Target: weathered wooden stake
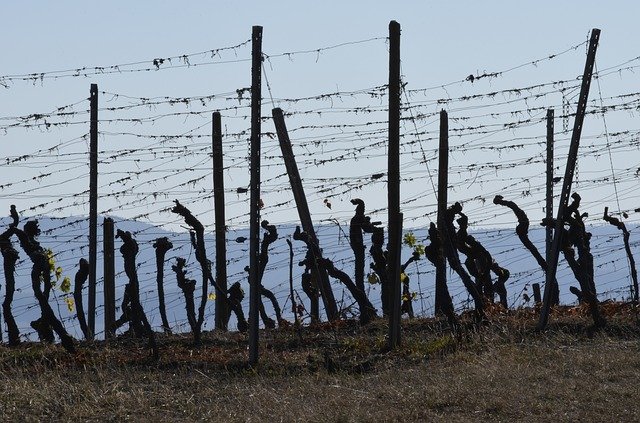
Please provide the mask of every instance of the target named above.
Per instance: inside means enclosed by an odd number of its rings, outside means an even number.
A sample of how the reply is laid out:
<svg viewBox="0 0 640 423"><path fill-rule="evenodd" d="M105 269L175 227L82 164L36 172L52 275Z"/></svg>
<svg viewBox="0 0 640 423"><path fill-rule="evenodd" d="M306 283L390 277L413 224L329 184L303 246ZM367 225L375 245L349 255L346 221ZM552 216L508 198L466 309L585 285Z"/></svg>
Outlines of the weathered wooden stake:
<svg viewBox="0 0 640 423"><path fill-rule="evenodd" d="M107 340L111 338L115 335L114 330L114 325L116 320L115 303L115 258L114 235L114 221L110 218L105 218L103 222L103 239L104 291L104 321L105 339Z"/></svg>
<svg viewBox="0 0 640 423"><path fill-rule="evenodd" d="M226 242L225 206L224 191L223 164L221 116L219 112L214 112L212 118L212 148L213 170L213 188L215 219L216 271L216 281L220 289L226 293L227 287ZM217 295L215 302L215 328L221 330L226 331L228 327L227 314L227 302L223 295Z"/></svg>
<svg viewBox="0 0 640 423"><path fill-rule="evenodd" d="M91 84L90 91L90 150L89 159L90 163L89 200L89 273L88 296L88 316L87 316L89 335L89 339L93 339L95 335L96 293L97 230L98 168L98 88L97 84Z"/></svg>
<svg viewBox="0 0 640 423"><path fill-rule="evenodd" d="M249 219L250 223L249 270L250 299L249 316L249 365L256 365L259 357L259 310L260 298L259 263L260 231L260 153L261 147L260 143L261 119L261 76L262 54L262 26L252 26L252 64L251 73L252 77L251 94L251 122L250 155L250 214Z"/></svg>
<svg viewBox="0 0 640 423"><path fill-rule="evenodd" d="M542 301L540 284L538 283L533 283L532 286L533 293L534 299L535 304L539 304Z"/></svg>
<svg viewBox="0 0 640 423"><path fill-rule="evenodd" d="M446 233L445 214L447 209L448 195L448 116L446 111L442 110L440 114L439 153L438 182L437 215L437 228L441 239L443 243L448 239ZM446 305L451 302L451 297L447 298L448 294L447 286L446 267L446 256L443 250L442 255L442 259L437 262L436 267L435 314L445 313Z"/></svg>
<svg viewBox="0 0 640 423"><path fill-rule="evenodd" d="M554 109L548 109L546 119L547 128L546 143L546 202L545 209L547 222L551 222L553 217L553 176L554 172L553 168L554 164ZM548 267L552 250L553 234L553 227L549 223L546 227L546 246L545 261ZM555 284L552 301L553 304L559 304L559 287Z"/></svg>
<svg viewBox="0 0 640 423"><path fill-rule="evenodd" d="M399 23L392 20L389 24L389 77L388 148L388 253L387 269L388 293L387 303L390 307L389 316L389 347L392 349L399 345L400 339L400 308L401 304L400 259L401 239L400 228L401 224L400 219L400 93L401 89L400 72L400 38L401 28Z"/></svg>
<svg viewBox="0 0 640 423"><path fill-rule="evenodd" d="M274 108L272 114L280 146L292 189L293 194L303 230L308 234L314 244L319 245L318 240L313 225L308 205L291 144L284 119L282 110L279 108ZM321 293L328 319L333 321L339 317L335 299L326 270L317 266L313 266L312 269L316 276L316 280Z"/></svg>
<svg viewBox="0 0 640 423"><path fill-rule="evenodd" d="M395 270L396 274L389 274L389 281L395 281L391 286L392 295L391 312L389 318L389 329L388 333L389 343L389 349L393 349L401 345L401 324L402 286L400 278L401 270L401 266L397 266ZM398 212L398 221L396 238L395 243L396 263L400 264L401 260L402 229L403 223L403 214Z"/></svg>
<svg viewBox="0 0 640 423"><path fill-rule="evenodd" d="M592 29L585 67L583 74L580 94L577 107L572 136L563 183L556 219L551 254L547 263L548 269L546 276L543 303L537 329L542 330L546 328L553 299L553 291L557 288L555 279L558 262L564 219L565 210L568 204L575 167L577 162L580 139L586 108L597 48L600 33L600 29Z"/></svg>
<svg viewBox="0 0 640 423"><path fill-rule="evenodd" d="M547 109L546 124L547 131L546 142L546 203L545 208L546 218L549 223L553 219L553 168L554 152L553 148L554 138L554 109ZM553 230L552 225L546 225L546 256L545 261L549 263L551 254L553 235Z"/></svg>

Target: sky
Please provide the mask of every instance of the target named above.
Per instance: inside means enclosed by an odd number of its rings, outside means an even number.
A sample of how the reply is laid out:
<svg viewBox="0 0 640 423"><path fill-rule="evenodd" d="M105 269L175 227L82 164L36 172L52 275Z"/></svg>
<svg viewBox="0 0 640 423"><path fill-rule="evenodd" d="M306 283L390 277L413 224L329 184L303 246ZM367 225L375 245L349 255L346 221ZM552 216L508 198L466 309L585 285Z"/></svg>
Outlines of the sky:
<svg viewBox="0 0 640 423"><path fill-rule="evenodd" d="M25 218L84 216L88 215L88 97L90 83L99 86L100 215L118 217L117 221L132 218L165 230L186 233L181 220L168 211L176 198L195 212L209 231L213 229L210 128L211 112L219 109L223 119L227 224L233 231L247 227L248 194L239 192L249 185L247 158L249 133L250 39L252 25L263 25L263 40L262 217L276 224L296 224L298 220L270 115L273 106L283 108L314 221L322 224L332 241L324 244L326 255L343 260L351 255L347 241L339 235L353 214L352 198L363 198L373 219L386 222L386 98L384 86L388 81L388 23L396 19L402 26L401 54L404 89L401 134L401 209L405 216L404 228L424 228L435 219L436 203L438 112L446 109L450 118L449 200L462 202L472 229L495 227L512 229L517 223L510 210L490 203L496 193L517 202L528 213L534 227L544 215L546 108L555 109L555 175L562 177L585 56L585 45L592 27L602 30L596 61L601 76L592 83L588 111L605 110L586 116L574 189L583 195L583 211L589 212L589 225L600 225L603 208L629 213L626 223L638 224L640 201L637 190L640 167L638 107L640 99L640 29L637 24L640 6L637 2L406 1L402 2L362 1L215 1L115 1L106 2L42 1L4 2L0 30L0 89L0 212L15 203ZM529 282L542 280L541 272L509 231L485 232L487 248L515 275L509 288L516 305ZM613 267L598 268L609 297L619 295L613 289L629 284L621 243L613 230L593 237L597 262ZM78 252L86 252L86 224L74 225L71 219L42 235L42 242L59 253L65 270L75 267ZM9 76L131 63L119 72L66 77L19 80ZM233 280L243 281L247 245L230 243L230 261L239 266ZM168 232L148 228L139 237L144 257L153 257L149 241ZM284 266L289 251L282 241L272 247L273 266ZM153 284L155 264L150 259L140 265L142 281ZM424 260L411 275L413 282L433 270ZM273 279L283 300L287 294L283 280ZM153 59L174 57L154 71ZM465 300L464 288L456 287L455 301ZM565 267L560 272L570 284L570 273ZM26 278L29 270L23 265L18 276ZM35 114L46 115L40 119L18 119ZM466 79L496 72L497 76Z"/></svg>
<svg viewBox="0 0 640 423"><path fill-rule="evenodd" d="M85 113L60 120L75 124L49 128L10 128L2 136L4 156L15 157L60 145L54 152L0 170L2 180L14 183L0 195L0 209L14 202L24 214L82 215L86 213L86 132L86 99L90 82L98 84L100 91L138 97L180 97L225 94L222 100L185 107L160 105L100 113L100 150L105 152L100 167L100 212L125 217L141 217L155 223L175 228L175 219L165 211L177 197L212 221L210 167L207 161L210 112L221 108L226 134L240 134L225 138L226 179L232 227L245 224L247 196L232 194L249 183L246 163L249 95L237 100L236 90L250 87L250 45L224 51L249 39L252 25L263 25L263 53L272 57L264 62L263 115L268 117L273 104L288 112L307 111L287 119L303 178L307 178L313 218L347 220L352 212L350 199L361 195L384 221L385 177L370 185L367 177L385 171L384 142L385 96L343 96L293 103L278 100L362 90L387 84L388 49L385 39L390 19L402 24L402 71L407 90L430 89L407 96L402 101L424 103L404 112L404 118L423 113L427 117L403 123L403 178L402 196L409 226L424 226L433 216L435 200L433 178L437 170L433 139L437 134L437 110L448 109L453 131L492 124L490 113L503 113L499 123L507 123L506 113L537 107L535 127L451 140L451 198L467 203L472 222L485 226L510 224L508 213L482 211L486 201L509 185L514 176L495 169L496 180L484 179L489 170L474 169L477 163L503 161L513 168L541 151L540 144L499 151L465 151L474 142L498 143L522 137L543 136L542 107L561 107L564 100L556 93L502 106L489 96L469 103L478 117L465 123L469 109L459 103L439 103L437 99L475 95L561 80L574 81L584 66L584 45L535 66L527 64L586 42L591 27L603 30L596 62L603 68L613 67L640 55L636 48L639 32L634 22L639 6L631 2L535 2L404 2L396 6L385 2L204 2L116 1L103 4L22 2L3 5L2 40L1 76L145 61L147 67L153 59L223 48L214 58L209 54L190 58L190 63L226 62L148 72L121 73L29 81L13 81L0 92L0 117L11 117L50 112L61 106L81 102L69 110ZM283 223L297 220L290 199L284 204L287 186L274 137L263 137L263 187L266 217ZM518 168L519 185L511 191L522 197L528 207L540 212L540 195L527 198L526 192L541 188L543 163L532 169ZM602 79L602 97L635 92L638 81L632 70ZM124 135L197 134L197 142L187 138L187 150L177 153L186 140L173 139L171 150L158 151L158 140ZM607 132L637 128L633 114L607 115ZM128 107L138 100L100 93L100 107ZM604 133L604 123L588 117L584 135L598 137ZM495 78L462 82L466 77L524 66ZM314 53L280 56L284 52L305 51L362 40L371 40ZM629 169L634 165L625 149L615 158L614 168ZM141 122L136 119L184 111L199 113ZM136 157L111 159L130 147L140 149ZM613 167L604 160L599 160L601 179ZM570 111L575 110L575 89L566 95ZM369 109L364 113L337 112L341 107ZM557 155L562 158L568 143L557 142ZM377 129L375 137L365 134L367 121ZM152 173L174 175L171 181L151 177ZM367 142L379 144L368 154L363 149ZM274 132L271 122L265 120L263 132ZM612 193L596 194L610 202ZM526 92L532 96L546 91L539 89ZM566 119L555 126L572 127ZM633 210L632 200L620 209ZM348 155L336 161L342 148ZM558 175L565 169L556 162ZM362 125L355 129L339 125Z"/></svg>

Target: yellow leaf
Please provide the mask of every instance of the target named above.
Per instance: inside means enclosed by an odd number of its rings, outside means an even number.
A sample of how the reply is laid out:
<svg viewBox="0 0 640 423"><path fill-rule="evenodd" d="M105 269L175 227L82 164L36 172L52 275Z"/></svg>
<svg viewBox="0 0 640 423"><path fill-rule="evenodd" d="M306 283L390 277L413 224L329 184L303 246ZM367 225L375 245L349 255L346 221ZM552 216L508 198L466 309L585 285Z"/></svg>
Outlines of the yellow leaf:
<svg viewBox="0 0 640 423"><path fill-rule="evenodd" d="M417 297L417 292L414 292L409 295L407 294L403 294L402 297L402 301L412 301L416 299Z"/></svg>
<svg viewBox="0 0 640 423"><path fill-rule="evenodd" d="M55 261L53 252L49 249L46 249L45 251L45 255L48 261L50 272L54 272L55 270Z"/></svg>
<svg viewBox="0 0 640 423"><path fill-rule="evenodd" d="M65 297L65 301L69 312L73 312L75 308L75 303L73 298L69 297Z"/></svg>
<svg viewBox="0 0 640 423"><path fill-rule="evenodd" d="M403 242L410 247L414 247L417 241L415 235L411 232L409 232L404 235Z"/></svg>
<svg viewBox="0 0 640 423"><path fill-rule="evenodd" d="M60 289L65 293L69 293L71 290L71 282L69 277L65 276L60 286Z"/></svg>
<svg viewBox="0 0 640 423"><path fill-rule="evenodd" d="M376 273L372 272L368 274L368 282L371 284L375 284L379 283L379 279Z"/></svg>
<svg viewBox="0 0 640 423"><path fill-rule="evenodd" d="M56 280L59 280L62 274L63 270L60 266L59 266L55 268L55 274Z"/></svg>
<svg viewBox="0 0 640 423"><path fill-rule="evenodd" d="M208 300L211 300L212 301L216 299L216 294L214 293L209 293L208 296Z"/></svg>
<svg viewBox="0 0 640 423"><path fill-rule="evenodd" d="M400 278L401 282L405 282L408 278L409 277L405 274L407 273L402 272L400 275Z"/></svg>

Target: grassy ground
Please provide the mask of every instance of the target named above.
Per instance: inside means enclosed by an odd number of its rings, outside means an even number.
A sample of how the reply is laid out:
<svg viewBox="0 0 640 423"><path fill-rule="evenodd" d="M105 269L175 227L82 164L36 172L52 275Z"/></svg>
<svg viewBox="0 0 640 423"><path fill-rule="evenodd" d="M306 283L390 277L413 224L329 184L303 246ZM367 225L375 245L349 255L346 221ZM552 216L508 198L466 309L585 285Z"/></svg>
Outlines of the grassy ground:
<svg viewBox="0 0 640 423"><path fill-rule="evenodd" d="M240 421L515 421L635 421L639 420L640 325L629 309L618 307L608 311L608 324L604 330L592 334L582 310L563 310L552 316L552 324L546 333L535 333L535 315L524 310L514 315L493 315L490 324L475 330L470 324L454 337L438 320L416 319L403 326L403 346L392 353L384 352L386 324L380 320L363 328L352 322L302 329L302 341L292 328L261 333L261 362L255 370L246 366L246 337L241 334L206 333L204 345L194 349L187 335L161 336L161 361L149 361L149 352L142 341L120 339L107 345L103 343L81 344L78 355L68 355L60 347L29 343L13 349L0 347L0 420L49 420Z"/></svg>

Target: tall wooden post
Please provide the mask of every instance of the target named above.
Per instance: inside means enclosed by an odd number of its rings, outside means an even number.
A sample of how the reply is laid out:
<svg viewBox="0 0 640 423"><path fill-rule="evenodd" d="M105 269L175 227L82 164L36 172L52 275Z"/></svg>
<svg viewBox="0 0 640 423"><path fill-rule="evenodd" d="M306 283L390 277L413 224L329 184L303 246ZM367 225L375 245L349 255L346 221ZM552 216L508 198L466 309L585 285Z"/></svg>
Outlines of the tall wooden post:
<svg viewBox="0 0 640 423"><path fill-rule="evenodd" d="M399 269L400 265L399 260L401 246L400 225L400 110L400 92L401 88L400 73L400 38L401 28L399 23L392 20L389 24L389 87L388 138L388 259L387 264L388 296L387 303L390 307L389 320L389 347L393 348L399 345L400 339L400 327L401 285Z"/></svg>
<svg viewBox="0 0 640 423"><path fill-rule="evenodd" d="M446 225L444 221L448 199L448 116L446 110L440 111L439 144L438 190L437 207L437 226L440 239L444 242L447 238L445 230ZM446 259L443 251L436 265L435 314L444 313L447 303L452 300L446 298L447 294Z"/></svg>
<svg viewBox="0 0 640 423"><path fill-rule="evenodd" d="M226 292L227 288L226 240L225 209L223 167L222 134L221 117L219 112L214 112L212 116L212 148L213 170L213 192L215 217L216 261L216 281L220 290ZM227 314L227 300L219 292L215 301L215 328L226 331L228 323L226 318Z"/></svg>
<svg viewBox="0 0 640 423"><path fill-rule="evenodd" d="M553 201L554 147L554 109L547 109L546 126L547 131L546 138L546 202L545 209L547 222L551 222L553 215ZM553 237L553 228L549 223L546 227L546 246L545 261L548 265L551 256ZM552 304L558 304L559 300L559 290L556 283L553 291Z"/></svg>
<svg viewBox="0 0 640 423"><path fill-rule="evenodd" d="M397 278L398 284L393 283L393 301L391 305L391 312L389 317L388 344L390 350L401 345L401 296L402 290L400 278L401 272L401 266L399 265L395 267L395 274L389 273L389 281L395 281ZM395 259L398 265L401 261L402 227L403 227L403 213L398 213L398 221L395 245L396 243L395 254ZM389 240L390 243L394 241Z"/></svg>
<svg viewBox="0 0 640 423"><path fill-rule="evenodd" d="M105 218L103 224L103 262L104 268L103 272L104 278L104 318L105 340L112 338L114 335L114 325L116 320L115 307L115 259L114 236L114 221L110 218Z"/></svg>
<svg viewBox="0 0 640 423"><path fill-rule="evenodd" d="M557 286L555 278L558 262L564 219L565 210L568 204L574 172L578 156L578 151L589 91L600 33L600 29L593 29L591 34L585 67L583 74L581 89L578 102L568 157L558 209L553 239L551 254L547 263L547 270L543 301L538 327L541 330L546 328L553 298L553 293Z"/></svg>
<svg viewBox="0 0 640 423"><path fill-rule="evenodd" d="M89 255L88 300L88 322L89 338L93 340L95 333L96 297L97 241L97 201L98 195L97 191L98 185L98 89L97 84L91 84L90 91L90 149L89 160L90 164L89 199Z"/></svg>
<svg viewBox="0 0 640 423"><path fill-rule="evenodd" d="M554 137L554 109L548 109L546 119L547 136L546 137L546 202L545 209L547 221L551 221L553 217L553 165L554 153L553 149ZM553 229L551 225L546 225L546 262L549 263L551 253L553 237Z"/></svg>
<svg viewBox="0 0 640 423"><path fill-rule="evenodd" d="M261 146L260 142L261 120L261 76L262 54L262 26L252 26L252 64L251 73L252 77L251 92L251 121L250 156L250 211L249 218L250 222L249 269L250 300L249 315L249 362L251 366L257 364L258 360L260 286L259 275L260 211L260 154Z"/></svg>
<svg viewBox="0 0 640 423"><path fill-rule="evenodd" d="M304 190L287 130L282 110L276 107L272 112L278 138L290 183L303 230L309 235L313 243L320 246L314 228ZM335 298L329 280L327 272L324 269L316 267L311 270L315 275L328 318L330 320L334 320L339 317Z"/></svg>

